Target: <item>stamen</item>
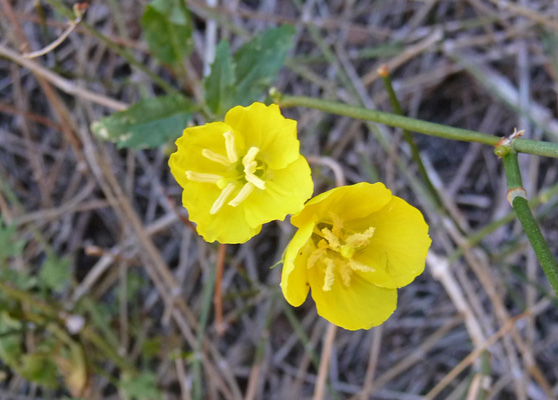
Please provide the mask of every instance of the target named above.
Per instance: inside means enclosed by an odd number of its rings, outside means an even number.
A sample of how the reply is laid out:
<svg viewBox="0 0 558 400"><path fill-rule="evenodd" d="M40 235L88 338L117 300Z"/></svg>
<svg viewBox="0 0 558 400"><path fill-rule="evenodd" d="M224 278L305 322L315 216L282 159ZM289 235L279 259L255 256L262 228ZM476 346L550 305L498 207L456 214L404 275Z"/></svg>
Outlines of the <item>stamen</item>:
<svg viewBox="0 0 558 400"><path fill-rule="evenodd" d="M347 287L350 285L352 271L348 262L347 261L343 262L342 262L339 268L339 271L344 285Z"/></svg>
<svg viewBox="0 0 558 400"><path fill-rule="evenodd" d="M231 130L230 130L222 134L225 138L226 151L228 159L231 163L236 163L238 160L238 155L236 151L236 148L234 135Z"/></svg>
<svg viewBox="0 0 558 400"><path fill-rule="evenodd" d="M232 164L230 160L226 157L211 150L207 149L203 149L202 151L202 155L206 158L212 161L216 162L225 166L228 166Z"/></svg>
<svg viewBox="0 0 558 400"><path fill-rule="evenodd" d="M233 183L229 183L222 191L218 198L217 199L212 206L210 213L212 215L216 214L223 206L230 195L235 188L235 186Z"/></svg>
<svg viewBox="0 0 558 400"><path fill-rule="evenodd" d="M335 235L327 228L324 228L320 231L323 233L324 237L329 243L329 245L332 250L339 251L340 247L340 245L339 238Z"/></svg>
<svg viewBox="0 0 558 400"><path fill-rule="evenodd" d="M253 190L255 186L250 183L246 183L235 197L227 204L233 207L237 206L246 199Z"/></svg>
<svg viewBox="0 0 558 400"><path fill-rule="evenodd" d="M259 189L265 190L265 182L254 174L256 170L257 166L257 162L254 160L260 149L256 147L251 147L243 158L242 162L244 166L245 179L250 183Z"/></svg>
<svg viewBox="0 0 558 400"><path fill-rule="evenodd" d="M375 227L369 227L365 232L359 233L355 233L348 236L346 242L347 244L358 248L359 247L366 244L370 238L372 238L375 231Z"/></svg>
<svg viewBox="0 0 558 400"><path fill-rule="evenodd" d="M331 288L333 284L335 279L334 272L335 264L333 260L329 258L325 258L324 261L326 264L324 283L322 290L327 291L331 290Z"/></svg>
<svg viewBox="0 0 558 400"><path fill-rule="evenodd" d="M245 177L246 180L254 186L258 188L258 189L265 190L265 181L252 174L246 174Z"/></svg>
<svg viewBox="0 0 558 400"><path fill-rule="evenodd" d="M339 237L342 236L343 228L343 220L336 214L332 212L330 212L333 222L332 230L333 234Z"/></svg>
<svg viewBox="0 0 558 400"><path fill-rule="evenodd" d="M354 270L360 271L363 272L374 272L375 270L373 267L365 265L359 262L352 258L348 260L350 267Z"/></svg>
<svg viewBox="0 0 558 400"><path fill-rule="evenodd" d="M206 173L202 173L190 171L186 171L186 177L190 180L197 182L212 183L217 183L219 180L223 178L223 177L219 175Z"/></svg>
<svg viewBox="0 0 558 400"><path fill-rule="evenodd" d="M323 257L325 255L327 251L327 246L326 248L319 246L319 248L314 250L309 257L307 261L307 268L311 268L315 265L317 261ZM321 242L325 242L323 239Z"/></svg>
<svg viewBox="0 0 558 400"><path fill-rule="evenodd" d="M255 147L251 147L248 151L246 155L243 157L243 161L242 161L245 166L255 160L256 155L257 155L260 150L259 148Z"/></svg>

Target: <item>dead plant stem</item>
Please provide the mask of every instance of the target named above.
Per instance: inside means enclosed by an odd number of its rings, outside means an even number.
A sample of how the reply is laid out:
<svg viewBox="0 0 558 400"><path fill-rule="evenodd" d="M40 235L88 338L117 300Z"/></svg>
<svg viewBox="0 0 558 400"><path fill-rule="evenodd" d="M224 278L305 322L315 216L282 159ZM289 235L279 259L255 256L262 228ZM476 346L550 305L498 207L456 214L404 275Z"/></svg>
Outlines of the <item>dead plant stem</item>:
<svg viewBox="0 0 558 400"><path fill-rule="evenodd" d="M336 325L329 323L325 336L325 339L321 355L320 364L315 388L313 398L313 400L322 400L324 399L326 383L328 374L332 350L335 337L337 329Z"/></svg>

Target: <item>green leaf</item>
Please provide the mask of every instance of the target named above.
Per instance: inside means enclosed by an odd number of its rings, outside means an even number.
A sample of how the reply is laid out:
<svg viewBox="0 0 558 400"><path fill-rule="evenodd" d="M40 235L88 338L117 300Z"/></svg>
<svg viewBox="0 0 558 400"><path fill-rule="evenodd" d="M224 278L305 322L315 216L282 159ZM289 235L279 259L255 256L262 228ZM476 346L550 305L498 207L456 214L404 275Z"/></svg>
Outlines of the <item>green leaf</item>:
<svg viewBox="0 0 558 400"><path fill-rule="evenodd" d="M16 225L6 226L4 225L1 216L0 218L0 264L1 264L10 257L21 255L23 248L25 244L25 241L16 239Z"/></svg>
<svg viewBox="0 0 558 400"><path fill-rule="evenodd" d="M19 271L12 269L8 267L4 267L0 266L0 280L7 282L16 287L23 290L28 290L37 286L37 280L36 276L29 275L26 271Z"/></svg>
<svg viewBox="0 0 558 400"><path fill-rule="evenodd" d="M39 272L39 282L45 287L54 291L61 291L69 282L71 275L69 267L71 262L67 259L62 259L52 252L49 252L46 259Z"/></svg>
<svg viewBox="0 0 558 400"><path fill-rule="evenodd" d="M154 374L147 372L143 372L136 377L124 376L121 382L120 387L127 395L138 400L159 399L161 398L161 394L157 386L157 379Z"/></svg>
<svg viewBox="0 0 558 400"><path fill-rule="evenodd" d="M177 95L143 99L126 110L101 119L91 125L92 132L101 139L115 142L119 148L154 148L179 137L192 117L193 105L188 99Z"/></svg>
<svg viewBox="0 0 558 400"><path fill-rule="evenodd" d="M207 106L217 115L221 115L233 106L235 101L235 81L234 64L231 56L228 42L222 40L216 48L215 60L211 66L211 73L204 79L205 98Z"/></svg>
<svg viewBox="0 0 558 400"><path fill-rule="evenodd" d="M57 375L57 369L49 354L41 352L35 352L35 353L23 355L20 366L16 368L17 372L21 374L25 379L49 388L58 388Z"/></svg>
<svg viewBox="0 0 558 400"><path fill-rule="evenodd" d="M151 51L157 59L166 64L173 64L178 62L187 57L190 53L193 47L192 36L192 24L190 16L184 0L156 0L146 6L144 13L141 20L141 25L145 35L146 40Z"/></svg>
<svg viewBox="0 0 558 400"><path fill-rule="evenodd" d="M287 54L293 45L293 37L296 30L291 26L285 25L278 28L270 29L261 35L256 37L244 45L235 53L234 57L236 77L236 99L235 104L246 106L260 98L263 92L267 90L273 83L276 79L279 71L283 65Z"/></svg>
<svg viewBox="0 0 558 400"><path fill-rule="evenodd" d="M22 353L21 344L21 340L22 334L19 332L22 328L21 323L17 320L13 318L6 312L2 311L0 314L0 359L7 364L14 367L19 362Z"/></svg>

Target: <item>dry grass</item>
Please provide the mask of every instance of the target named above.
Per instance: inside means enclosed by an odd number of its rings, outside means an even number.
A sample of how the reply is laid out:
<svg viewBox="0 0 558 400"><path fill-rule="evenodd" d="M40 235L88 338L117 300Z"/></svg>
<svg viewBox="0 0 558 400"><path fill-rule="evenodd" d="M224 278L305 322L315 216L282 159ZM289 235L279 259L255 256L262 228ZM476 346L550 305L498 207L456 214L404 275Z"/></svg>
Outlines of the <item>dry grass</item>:
<svg viewBox="0 0 558 400"><path fill-rule="evenodd" d="M167 168L167 154L162 150L122 151L91 136L89 126L101 117L161 91L151 80L80 26L60 47L40 58L25 61L20 52L40 49L55 39L65 26L61 17L42 1L46 18L43 26L32 1L0 0L0 70L0 208L4 221L17 225L19 237L31 241L10 266L35 275L46 248L71 259L72 282L67 290L48 300L52 305L63 304L68 310L82 298L90 299L105 313L108 331L116 341L118 353L139 369L153 371L165 399L189 399L196 384L202 383L206 399L301 399L313 397L326 326L310 300L297 310L287 305L279 292L280 267L272 269L292 232L288 222L268 224L259 236L244 245L227 247L223 285L224 335L217 334L211 309L205 325L204 298L210 289L218 248L201 240L184 221L185 211L180 208L180 190ZM558 396L558 315L550 288L505 198L505 182L500 163L489 147L416 136L430 174L449 213L445 217L425 195L399 131L305 109L287 109L284 114L297 120L303 152L312 158L317 193L333 187L335 177L328 163L339 167L348 183L382 180L397 194L421 209L430 225L433 244L424 274L400 292L398 310L383 326L361 333L338 330L332 349L326 397L341 399L548 399ZM217 42L204 34L215 23L219 38L228 38L235 48L248 36L281 22L297 25L296 44L276 86L286 93L323 97L390 111L387 96L375 70L384 62L390 67L398 95L408 116L504 136L517 127L527 130L526 137L557 141L558 5L551 1L447 0L402 1L308 0L299 9L296 1L281 0L220 2L218 18L211 24L207 4L188 0L196 22L195 50L187 64L190 80L180 89L196 97L207 52L213 51ZM178 82L149 55L138 24L145 1L93 1L84 20L177 88ZM524 155L520 159L526 189L532 199L553 188L535 210L554 253L558 255L557 161ZM104 367L105 373L92 368L90 395L92 399L122 398L106 375L118 380L120 370L110 361L101 361L87 348L93 364ZM60 393L40 389L8 371L0 383L1 399L59 398ZM201 360L201 381L196 378L195 359ZM88 312L85 324L99 330ZM324 166L319 162L322 155L330 158Z"/></svg>

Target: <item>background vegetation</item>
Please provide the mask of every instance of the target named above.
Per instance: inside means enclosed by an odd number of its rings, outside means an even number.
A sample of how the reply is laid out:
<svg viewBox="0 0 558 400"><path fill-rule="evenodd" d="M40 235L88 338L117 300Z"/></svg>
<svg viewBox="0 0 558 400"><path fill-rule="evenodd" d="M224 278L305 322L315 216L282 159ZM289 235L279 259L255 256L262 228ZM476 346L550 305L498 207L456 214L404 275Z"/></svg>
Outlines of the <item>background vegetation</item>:
<svg viewBox="0 0 558 400"><path fill-rule="evenodd" d="M293 231L288 221L268 224L259 235L246 244L226 247L222 292L224 332L217 326L212 302L218 247L199 238L180 205L181 190L167 168L168 155L184 126L218 118L232 106L263 99L272 85L285 94L311 96L391 112L388 94L376 69L386 63L406 116L501 136L510 135L517 126L529 139L557 141L558 5L553 1L463 0L384 1L380 0L279 0L218 2L214 0L92 1L80 22L68 0L0 1L0 393L0 399L309 399L314 391L326 324L310 299L297 310L286 304L279 290L280 266L273 269ZM283 114L297 120L302 153L311 161L317 193L332 188L341 176L349 183L381 181L425 214L433 241L425 274L399 292L399 308L385 324L369 331L339 331L332 348L326 396L333 399L549 399L558 396L558 316L554 295L507 200L504 171L491 146L414 135L439 200L429 194L400 130L300 107L284 108ZM555 257L558 252L558 165L556 159L520 154L522 178L536 217ZM38 57L27 56L55 41L73 20L75 28L60 45Z"/></svg>

